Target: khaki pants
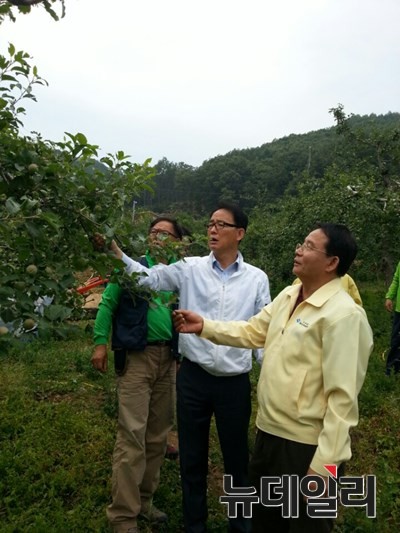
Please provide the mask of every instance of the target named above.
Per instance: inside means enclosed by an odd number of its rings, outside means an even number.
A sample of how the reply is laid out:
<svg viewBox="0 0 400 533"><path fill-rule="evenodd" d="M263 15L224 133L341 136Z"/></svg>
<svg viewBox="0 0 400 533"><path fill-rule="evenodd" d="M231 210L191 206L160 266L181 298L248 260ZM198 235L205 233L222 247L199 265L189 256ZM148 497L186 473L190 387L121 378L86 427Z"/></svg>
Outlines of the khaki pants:
<svg viewBox="0 0 400 533"><path fill-rule="evenodd" d="M151 504L153 495L158 486L161 466L165 453L168 431L172 428L174 416L176 365L168 346L147 346L143 352L129 352L126 373L117 379L117 385L119 408L117 437L113 455L112 480L112 502L107 509L107 517L115 531L124 531L135 525L142 505L147 506Z"/></svg>

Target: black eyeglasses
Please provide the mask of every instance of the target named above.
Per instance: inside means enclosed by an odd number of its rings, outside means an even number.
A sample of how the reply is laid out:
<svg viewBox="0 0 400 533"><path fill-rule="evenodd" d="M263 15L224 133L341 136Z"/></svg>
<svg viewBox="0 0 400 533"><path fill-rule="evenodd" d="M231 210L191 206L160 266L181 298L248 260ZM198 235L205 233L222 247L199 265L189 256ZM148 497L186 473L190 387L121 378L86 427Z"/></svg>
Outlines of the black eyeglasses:
<svg viewBox="0 0 400 533"><path fill-rule="evenodd" d="M226 227L233 227L237 228L240 227L235 224L230 223L222 221L211 221L206 224L206 228L209 229L210 229L215 226L217 230L223 229Z"/></svg>
<svg viewBox="0 0 400 533"><path fill-rule="evenodd" d="M158 229L152 228L149 233L152 236L156 237L160 237L163 239L165 239L169 237L178 238L174 234L166 230Z"/></svg>

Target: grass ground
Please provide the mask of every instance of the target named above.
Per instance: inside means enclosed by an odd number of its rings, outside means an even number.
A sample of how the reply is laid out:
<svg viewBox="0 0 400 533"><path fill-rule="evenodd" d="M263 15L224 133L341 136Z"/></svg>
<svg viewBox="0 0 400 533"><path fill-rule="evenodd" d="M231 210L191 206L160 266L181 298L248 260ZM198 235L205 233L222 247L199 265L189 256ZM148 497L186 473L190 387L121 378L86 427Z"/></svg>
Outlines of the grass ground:
<svg viewBox="0 0 400 533"><path fill-rule="evenodd" d="M82 331L78 338L65 341L27 342L0 356L0 533L30 532L34 533L93 532L110 532L104 513L110 497L111 456L115 435L117 406L113 371L101 376L89 365L92 347L90 334ZM369 288L362 293L375 337L375 348L364 387L360 396L360 424L352 433L353 457L347 468L347 474L375 474L377 478L377 519L366 519L364 509L341 509L335 531L342 533L358 532L391 533L400 529L400 381L383 376L384 363L382 355L387 346L390 329L389 317L382 308L382 287ZM180 531L182 521L179 464L175 461L165 461L162 469L160 486L154 503L169 514L169 525L159 530L174 533ZM225 507L219 504L222 482L221 457L214 427L210 440L209 485L209 530L218 533L226 530ZM253 403L256 407L255 389L258 371L255 367L251 376L253 384ZM255 435L253 428L250 433L251 446ZM145 532L151 530L142 524Z"/></svg>

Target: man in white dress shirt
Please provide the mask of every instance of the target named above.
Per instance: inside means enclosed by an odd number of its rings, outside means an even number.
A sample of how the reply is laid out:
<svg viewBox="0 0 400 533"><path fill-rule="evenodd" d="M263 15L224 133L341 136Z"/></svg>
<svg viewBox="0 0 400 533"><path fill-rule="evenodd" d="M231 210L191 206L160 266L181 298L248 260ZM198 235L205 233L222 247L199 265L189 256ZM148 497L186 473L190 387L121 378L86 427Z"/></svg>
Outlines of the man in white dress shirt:
<svg viewBox="0 0 400 533"><path fill-rule="evenodd" d="M179 341L179 351L183 358L177 377L177 411L183 503L184 524L186 533L205 533L207 518L207 482L209 435L211 419L214 414L224 463L225 473L233 476L234 486L246 486L248 462L248 430L251 411L251 389L249 375L252 364L252 350L217 345L194 335L182 335ZM156 291L169 290L179 292L180 308L191 309L208 318L218 320L246 320L261 310L270 300L268 276L259 269L245 262L238 246L246 233L248 218L238 206L225 202L220 202L216 209L212 212L207 227L210 255L203 257L188 257L170 265L157 265L150 269L127 257L113 241L112 249L117 257L125 261L127 273L139 272L146 274L140 277L139 283ZM236 533L245 533L251 530L250 520L239 515L229 520L229 531Z"/></svg>

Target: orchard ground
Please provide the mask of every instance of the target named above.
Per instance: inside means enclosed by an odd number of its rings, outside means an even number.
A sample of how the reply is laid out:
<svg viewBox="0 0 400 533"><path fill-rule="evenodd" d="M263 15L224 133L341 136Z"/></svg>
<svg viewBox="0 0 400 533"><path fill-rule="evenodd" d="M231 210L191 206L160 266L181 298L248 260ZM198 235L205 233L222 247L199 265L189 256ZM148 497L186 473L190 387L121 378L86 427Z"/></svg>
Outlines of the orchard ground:
<svg viewBox="0 0 400 533"><path fill-rule="evenodd" d="M0 355L0 533L9 533L17 531L48 532L110 532L104 512L110 498L111 456L115 438L117 407L115 384L111 358L108 373L104 375L93 370L90 363L92 348L91 334L93 319L79 323L77 338L43 343L31 336L32 342L25 342ZM365 384L360 397L360 424L352 431L353 457L347 466L346 475L373 474L377 476L377 519L367 519L363 508L341 510L335 531L345 533L352 531L388 533L398 530L400 523L400 414L399 410L400 380L384 377L384 356L390 333L390 316L383 309L384 287L375 285L360 288L375 337L375 346ZM169 513L169 523L158 530L174 533L182 530L181 494L178 461L165 460L162 468L160 486L155 498L156 505ZM222 493L222 460L214 426L210 438L209 471L209 530L216 533L226 531L226 507L217 500ZM252 372L253 416L249 436L251 448L255 437L256 387L258 368L255 364ZM150 532L148 526L142 523L143 531Z"/></svg>

